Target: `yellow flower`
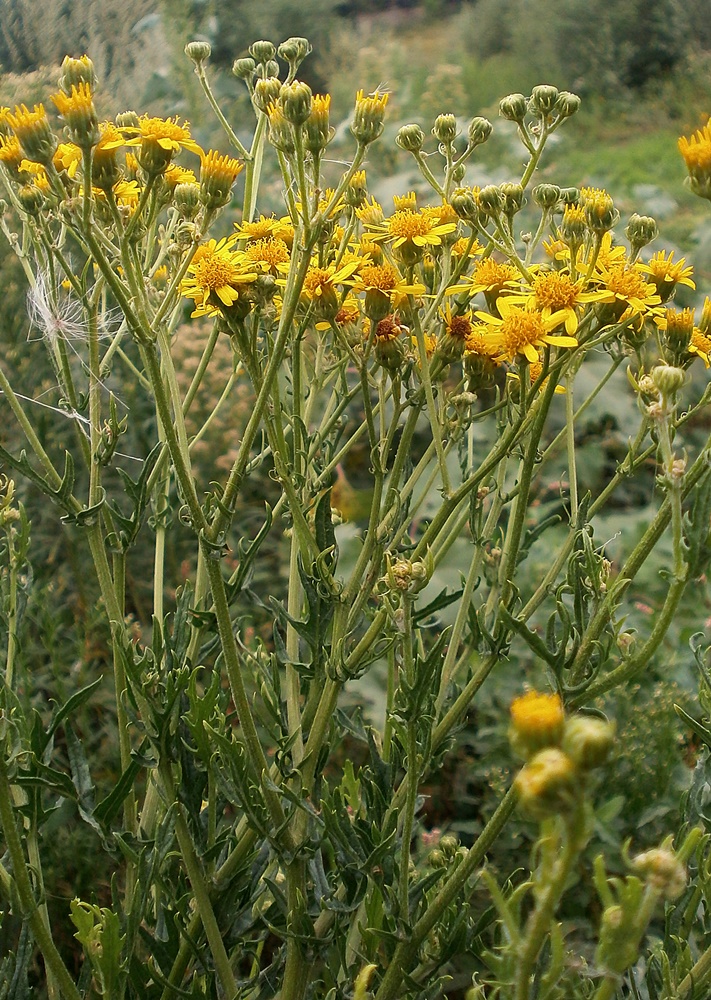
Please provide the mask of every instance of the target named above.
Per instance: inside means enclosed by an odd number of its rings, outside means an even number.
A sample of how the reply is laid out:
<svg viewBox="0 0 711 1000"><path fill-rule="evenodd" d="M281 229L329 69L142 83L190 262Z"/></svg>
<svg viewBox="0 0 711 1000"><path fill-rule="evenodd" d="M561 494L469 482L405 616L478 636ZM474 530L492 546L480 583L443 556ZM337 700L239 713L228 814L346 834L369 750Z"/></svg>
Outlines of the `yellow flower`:
<svg viewBox="0 0 711 1000"><path fill-rule="evenodd" d="M55 169L59 172L66 171L68 176L73 179L82 160L82 151L75 143L59 143L58 147L53 158L53 162Z"/></svg>
<svg viewBox="0 0 711 1000"><path fill-rule="evenodd" d="M500 317L477 311L476 315L488 329L487 335L501 351L505 357L512 361L519 355L523 355L531 363L537 362L539 358L537 349L547 345L572 348L577 347L577 341L574 337L566 335L555 335L551 332L565 320L565 312L559 311L545 317L537 310L529 308L521 308L506 298L502 297L497 301Z"/></svg>
<svg viewBox="0 0 711 1000"><path fill-rule="evenodd" d="M14 113L6 112L6 119L14 131L26 157L44 165L48 164L57 149L57 141L51 130L43 104L35 105L31 111L23 104L15 108Z"/></svg>
<svg viewBox="0 0 711 1000"><path fill-rule="evenodd" d="M668 254L664 251L655 252L647 264L639 264L640 270L649 274L661 297L662 301L667 301L677 284L685 285L695 290L695 284L691 277L693 270L692 266L685 266L686 261L684 257L678 261L674 261L674 252L672 249Z"/></svg>
<svg viewBox="0 0 711 1000"><path fill-rule="evenodd" d="M126 145L140 147L137 156L140 164L148 174L160 174L166 170L174 156L183 148L203 156L202 148L191 138L188 121L180 126L178 117L165 119L144 115L139 118L138 126L128 126L121 129L125 134L132 137L126 140Z"/></svg>
<svg viewBox="0 0 711 1000"><path fill-rule="evenodd" d="M510 302L527 303L533 308L539 309L545 318L556 312L563 313L566 332L571 335L575 335L578 325L577 307L591 302L611 300L611 293L604 291L585 291L582 281L573 282L570 276L562 271L542 271L534 277L531 288L520 294L516 293L505 296Z"/></svg>
<svg viewBox="0 0 711 1000"><path fill-rule="evenodd" d="M110 190L121 180L122 172L117 160L117 152L125 143L124 136L114 123L106 121L99 125L99 140L93 151L92 182L104 190ZM70 171L70 176L74 175Z"/></svg>
<svg viewBox="0 0 711 1000"><path fill-rule="evenodd" d="M193 170L186 168L173 162L167 169L163 178L168 187L172 192L180 183L197 183L197 178Z"/></svg>
<svg viewBox="0 0 711 1000"><path fill-rule="evenodd" d="M711 338L702 332L698 327L694 327L688 349L689 353L699 356L707 369L711 366Z"/></svg>
<svg viewBox="0 0 711 1000"><path fill-rule="evenodd" d="M678 147L685 162L689 173L690 184L693 191L703 197L711 197L711 123L707 123L704 127L698 130L689 138L681 137L678 141Z"/></svg>
<svg viewBox="0 0 711 1000"><path fill-rule="evenodd" d="M633 313L645 314L661 303L661 299L657 292L656 284L646 282L643 274L639 266L629 266L616 264L601 270L599 277L605 288L613 294L613 299L618 309L631 309Z"/></svg>
<svg viewBox="0 0 711 1000"><path fill-rule="evenodd" d="M527 755L537 750L555 745L561 740L565 718L562 701L558 694L546 694L533 691L514 699L510 707L512 741L523 745Z"/></svg>
<svg viewBox="0 0 711 1000"><path fill-rule="evenodd" d="M505 289L517 285L520 278L520 273L513 265L506 263L500 263L490 256L477 263L472 276L467 284L448 289L449 294L464 292L471 296L481 292L489 293L495 298Z"/></svg>
<svg viewBox="0 0 711 1000"><path fill-rule="evenodd" d="M354 121L350 129L358 141L363 145L371 143L383 133L385 110L387 105L389 94L376 89L372 94L366 96L362 90L358 91L356 98Z"/></svg>
<svg viewBox="0 0 711 1000"><path fill-rule="evenodd" d="M363 225L370 228L381 227L384 221L384 218L382 206L371 195L371 201L365 200L361 207L356 210L356 215ZM376 236L369 234L371 239L376 239Z"/></svg>
<svg viewBox="0 0 711 1000"><path fill-rule="evenodd" d="M396 212L380 226L370 226L377 231L373 238L388 242L405 263L411 264L420 259L425 247L437 246L442 243L442 237L456 230L458 224L451 222L437 225L426 213L406 210Z"/></svg>
<svg viewBox="0 0 711 1000"><path fill-rule="evenodd" d="M19 141L16 136L4 136L0 135L0 163L2 163L15 175L19 169L21 164L25 158L21 149Z"/></svg>
<svg viewBox="0 0 711 1000"><path fill-rule="evenodd" d="M231 190L236 178L244 168L244 164L237 160L211 150L201 157L200 188L200 196L203 203L209 209L216 209L228 204L231 199Z"/></svg>
<svg viewBox="0 0 711 1000"><path fill-rule="evenodd" d="M250 261L254 266L259 267L264 273L270 273L275 276L279 273L286 273L289 267L290 257L289 249L283 239L269 237L256 240L250 240L244 251L245 259Z"/></svg>
<svg viewBox="0 0 711 1000"><path fill-rule="evenodd" d="M535 384L541 376L543 369L543 364L540 358L537 362L529 363L529 377L531 385ZM506 374L506 378L515 382L520 382L520 377L518 373L510 371ZM555 385L554 394L565 394L566 390L562 385ZM539 387L539 391L544 389L548 382L548 376L541 383Z"/></svg>
<svg viewBox="0 0 711 1000"><path fill-rule="evenodd" d="M229 307L234 305L243 294L247 285L256 279L257 274L246 266L242 255L232 252L236 237L232 236L218 241L212 239L198 248L188 268L187 274L181 285L182 295L195 301L197 307L191 316L214 315L219 313L222 306Z"/></svg>
<svg viewBox="0 0 711 1000"><path fill-rule="evenodd" d="M84 149L88 149L95 145L99 138L99 128L90 85L86 81L71 85L71 89L69 95L61 91L51 97L60 114L67 124L75 142Z"/></svg>
<svg viewBox="0 0 711 1000"><path fill-rule="evenodd" d="M289 217L278 219L274 216L267 218L261 214L258 220L251 222L235 223L237 239L254 240L259 240L271 237L271 238L283 240L290 250L293 244L294 228Z"/></svg>

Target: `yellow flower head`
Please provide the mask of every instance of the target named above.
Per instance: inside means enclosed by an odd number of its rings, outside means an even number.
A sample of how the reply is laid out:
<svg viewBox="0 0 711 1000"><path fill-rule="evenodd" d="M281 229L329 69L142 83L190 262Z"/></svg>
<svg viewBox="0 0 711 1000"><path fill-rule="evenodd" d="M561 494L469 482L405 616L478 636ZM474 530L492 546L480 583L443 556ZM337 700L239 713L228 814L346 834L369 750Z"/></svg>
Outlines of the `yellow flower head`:
<svg viewBox="0 0 711 1000"><path fill-rule="evenodd" d="M506 297L512 302L523 303L527 302L533 308L539 309L545 318L557 312L564 316L565 327L568 334L574 335L578 326L578 314L576 308L590 302L610 300L611 294L605 291L584 291L582 281L573 282L570 276L563 271L542 271L535 276L529 293L514 294Z"/></svg>
<svg viewBox="0 0 711 1000"><path fill-rule="evenodd" d="M691 342L688 348L689 353L694 354L702 360L706 368L709 368L711 364L711 337L702 332L698 327L694 327L691 337Z"/></svg>
<svg viewBox="0 0 711 1000"><path fill-rule="evenodd" d="M707 123L704 127L698 130L689 138L681 137L678 141L678 147L685 162L689 173L689 182L693 191L703 197L711 197L711 123Z"/></svg>
<svg viewBox="0 0 711 1000"><path fill-rule="evenodd" d="M66 171L69 177L73 179L82 160L82 151L75 143L60 143L53 158L53 162L55 169L59 172Z"/></svg>
<svg viewBox="0 0 711 1000"><path fill-rule="evenodd" d="M415 192L409 192L404 195L394 195L393 199L395 210L398 212L406 211L413 212L417 211L417 201Z"/></svg>
<svg viewBox="0 0 711 1000"><path fill-rule="evenodd" d="M31 160L47 165L51 160L57 147L57 141L51 130L43 104L35 105L31 111L23 104L16 107L13 113L7 112L6 117L14 132L26 157Z"/></svg>
<svg viewBox="0 0 711 1000"><path fill-rule="evenodd" d="M618 310L630 308L634 313L641 314L648 312L661 303L661 299L657 292L656 285L645 281L644 274L639 266L628 266L623 265L614 265L600 273L600 278L604 286L613 296Z"/></svg>
<svg viewBox="0 0 711 1000"><path fill-rule="evenodd" d="M456 230L456 223L437 224L423 212L405 210L396 212L380 226L370 226L377 231L373 239L380 239L391 244L393 250L404 263L413 264L422 258L425 248L442 245L442 237Z"/></svg>
<svg viewBox="0 0 711 1000"><path fill-rule="evenodd" d="M16 136L4 136L0 135L0 163L3 163L14 175L18 171L22 162L25 158L22 151L19 141Z"/></svg>
<svg viewBox="0 0 711 1000"><path fill-rule="evenodd" d="M505 289L517 285L520 277L519 271L511 264L498 262L493 257L488 257L477 263L469 283L463 286L456 286L451 289L451 293L465 291L471 296L483 291L495 298Z"/></svg>
<svg viewBox="0 0 711 1000"><path fill-rule="evenodd" d="M122 133L114 123L106 121L99 125L99 140L93 151L93 183L104 190L108 190L118 183L122 175L122 171L117 159L118 150L125 144L125 139Z"/></svg>
<svg viewBox="0 0 711 1000"><path fill-rule="evenodd" d="M236 237L241 240L261 240L269 237L282 240L290 250L292 248L294 236L294 228L289 218L278 219L273 216L268 218L262 215L258 220L251 222L235 223Z"/></svg>
<svg viewBox="0 0 711 1000"><path fill-rule="evenodd" d="M248 269L242 256L234 253L233 248L236 236L219 240L212 239L198 248L189 266L186 277L181 284L181 292L185 297L194 299L196 306L193 316L218 314L222 307L232 307L245 291L245 287L257 278L256 272Z"/></svg>
<svg viewBox="0 0 711 1000"><path fill-rule="evenodd" d="M558 311L546 316L534 308L521 308L504 296L497 301L500 317L477 311L476 316L489 328L488 335L504 356L512 361L522 354L531 364L539 360L538 349L548 345L573 348L577 346L577 339L568 335L555 335L551 332L565 320L565 312Z"/></svg>
<svg viewBox="0 0 711 1000"><path fill-rule="evenodd" d="M546 694L532 691L513 700L510 708L511 718L510 736L515 750L526 757L545 747L551 747L560 743L565 719L562 701L558 694Z"/></svg>
<svg viewBox="0 0 711 1000"><path fill-rule="evenodd" d="M677 284L685 285L695 290L695 284L691 277L693 273L693 266L685 266L686 262L684 257L674 262L674 251L667 252L661 251L654 253L648 263L639 265L641 270L648 274L656 287L662 301L667 301Z"/></svg>
<svg viewBox="0 0 711 1000"><path fill-rule="evenodd" d="M202 201L208 209L216 209L228 204L231 198L231 190L237 176L244 168L244 164L237 160L211 150L201 157L200 188L200 196Z"/></svg>
<svg viewBox="0 0 711 1000"><path fill-rule="evenodd" d="M138 147L137 157L141 166L150 175L161 174L166 170L174 156L183 148L202 156L203 152L199 145L191 138L189 123L179 124L178 117L165 119L143 115L139 119L137 126L127 126L121 130L129 137L126 141L126 145Z"/></svg>
<svg viewBox="0 0 711 1000"><path fill-rule="evenodd" d="M358 91L356 98L354 120L350 130L361 145L366 145L372 142L382 134L384 123L385 109L387 105L389 94L378 90L366 96L362 90Z"/></svg>
<svg viewBox="0 0 711 1000"><path fill-rule="evenodd" d="M99 136L99 128L90 85L86 81L71 85L70 94L61 91L52 96L52 100L67 124L74 141L83 149L88 149L97 143Z"/></svg>
<svg viewBox="0 0 711 1000"><path fill-rule="evenodd" d="M259 267L264 273L271 273L274 277L279 273L285 273L289 269L290 253L286 243L281 239L268 237L256 240L250 240L244 251L245 259L250 261L255 267Z"/></svg>
<svg viewBox="0 0 711 1000"><path fill-rule="evenodd" d="M193 170L185 168L178 164L172 163L167 169L163 178L170 191L174 191L178 184L185 183L197 184L197 178Z"/></svg>

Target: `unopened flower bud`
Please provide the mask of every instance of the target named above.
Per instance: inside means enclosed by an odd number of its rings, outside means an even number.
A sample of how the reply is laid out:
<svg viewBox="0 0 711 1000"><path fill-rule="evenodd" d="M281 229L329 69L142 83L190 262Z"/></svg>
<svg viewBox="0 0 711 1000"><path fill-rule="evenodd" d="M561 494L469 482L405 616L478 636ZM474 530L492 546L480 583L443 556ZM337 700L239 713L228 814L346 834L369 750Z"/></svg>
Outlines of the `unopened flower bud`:
<svg viewBox="0 0 711 1000"><path fill-rule="evenodd" d="M388 371L396 371L400 369L404 360L405 353L401 335L405 331L394 315L386 315L375 325L375 357L379 364Z"/></svg>
<svg viewBox="0 0 711 1000"><path fill-rule="evenodd" d="M258 109L266 113L271 105L276 103L279 97L282 87L282 83L277 76L259 79L255 82L253 99L255 104Z"/></svg>
<svg viewBox="0 0 711 1000"><path fill-rule="evenodd" d="M256 68L256 62L250 57L242 57L234 60L232 67L232 72L235 77L245 82L251 80Z"/></svg>
<svg viewBox="0 0 711 1000"><path fill-rule="evenodd" d="M206 41L200 40L194 40L186 44L184 51L187 56L195 63L196 67L200 66L209 59L212 51L210 44Z"/></svg>
<svg viewBox="0 0 711 1000"><path fill-rule="evenodd" d="M294 126L299 127L305 123L311 114L313 103L312 89L305 83L296 80L289 84L283 85L280 90L279 99L284 116Z"/></svg>
<svg viewBox="0 0 711 1000"><path fill-rule="evenodd" d="M576 95L566 91L559 93L558 97L555 104L555 110L561 118L567 118L572 116L579 110L581 102L580 98Z"/></svg>
<svg viewBox="0 0 711 1000"><path fill-rule="evenodd" d="M279 56L291 66L295 70L300 64L312 51L312 46L306 38L298 36L294 36L289 38L280 44L278 50Z"/></svg>
<svg viewBox="0 0 711 1000"><path fill-rule="evenodd" d="M311 112L304 126L304 143L307 149L314 155L321 153L332 139L334 131L330 126L329 114L331 95L314 95Z"/></svg>
<svg viewBox="0 0 711 1000"><path fill-rule="evenodd" d="M559 89L550 85L541 85L533 88L530 101L530 107L533 113L543 117L551 114L556 107L556 103L559 97Z"/></svg>
<svg viewBox="0 0 711 1000"><path fill-rule="evenodd" d="M500 190L504 199L503 211L508 215L512 215L521 210L524 202L524 191L520 184L507 182L500 185Z"/></svg>
<svg viewBox="0 0 711 1000"><path fill-rule="evenodd" d="M254 58L257 63L266 63L274 59L277 51L275 46L271 41L259 40L250 45L249 50L249 54Z"/></svg>
<svg viewBox="0 0 711 1000"><path fill-rule="evenodd" d="M200 206L200 186L193 182L186 182L176 185L172 197L172 203L181 216L187 220L191 220L196 216Z"/></svg>
<svg viewBox="0 0 711 1000"><path fill-rule="evenodd" d="M464 178L466 171L466 165L463 163L459 163L455 166L454 166L451 172L451 178L454 183L460 183Z"/></svg>
<svg viewBox="0 0 711 1000"><path fill-rule="evenodd" d="M579 203L580 199L580 190L575 187L569 187L565 188L562 188L560 192L560 200L565 205L575 205Z"/></svg>
<svg viewBox="0 0 711 1000"><path fill-rule="evenodd" d="M477 201L471 188L463 187L455 189L450 199L450 205L458 217L468 222L476 223L479 217L479 210Z"/></svg>
<svg viewBox="0 0 711 1000"><path fill-rule="evenodd" d="M366 172L363 170L358 170L351 177L344 193L344 198L347 204L352 208L359 209L365 202L367 198L367 187Z"/></svg>
<svg viewBox="0 0 711 1000"><path fill-rule="evenodd" d="M653 218L639 215L635 213L630 216L625 232L633 251L637 251L652 242L658 236L658 231L656 222Z"/></svg>
<svg viewBox="0 0 711 1000"><path fill-rule="evenodd" d="M522 123L528 110L528 102L525 96L519 93L515 93L507 96L500 101L499 108L499 115L507 120L520 124Z"/></svg>
<svg viewBox="0 0 711 1000"><path fill-rule="evenodd" d="M453 142L457 135L457 126L456 117L452 114L441 114L435 120L432 132L435 137L442 143L449 143Z"/></svg>
<svg viewBox="0 0 711 1000"><path fill-rule="evenodd" d="M60 90L52 99L58 111L66 123L72 140L76 145L85 150L90 149L98 143L99 137L99 127L90 86L84 82L78 85L72 85L70 96Z"/></svg>
<svg viewBox="0 0 711 1000"><path fill-rule="evenodd" d="M534 201L541 209L551 209L555 207L561 199L561 191L560 187L554 184L546 183L542 183L533 188L532 195Z"/></svg>
<svg viewBox="0 0 711 1000"><path fill-rule="evenodd" d="M479 207L486 215L493 216L498 214L503 210L505 202L504 196L500 188L495 185L487 185L480 190L478 199Z"/></svg>
<svg viewBox="0 0 711 1000"><path fill-rule="evenodd" d="M30 216L37 216L41 210L45 200L44 196L40 190L33 184L29 184L21 187L17 192L18 200L23 210Z"/></svg>
<svg viewBox="0 0 711 1000"><path fill-rule="evenodd" d="M582 715L575 715L566 721L563 732L562 748L581 771L588 771L601 766L607 759L614 744L615 726L599 718Z"/></svg>
<svg viewBox="0 0 711 1000"><path fill-rule="evenodd" d="M140 121L139 117L135 111L125 111L116 115L115 122L117 129L134 128L140 128Z"/></svg>
<svg viewBox="0 0 711 1000"><path fill-rule="evenodd" d="M413 153L421 150L424 144L425 139L425 135L419 124L409 124L401 127L398 132L395 139L396 143L400 148Z"/></svg>
<svg viewBox="0 0 711 1000"><path fill-rule="evenodd" d="M532 691L515 699L510 706L511 722L509 730L509 739L515 752L526 759L538 751L547 747L558 746L562 737L565 718L562 702L558 694L548 694Z"/></svg>
<svg viewBox="0 0 711 1000"><path fill-rule="evenodd" d="M493 125L489 120L483 117L475 117L469 124L467 131L468 142L471 147L475 147L487 141L493 130Z"/></svg>
<svg viewBox="0 0 711 1000"><path fill-rule="evenodd" d="M685 890L687 881L687 873L685 867L671 850L662 847L647 851L632 859L632 867L636 874L642 877L666 899L672 901L679 898Z"/></svg>
<svg viewBox="0 0 711 1000"><path fill-rule="evenodd" d="M351 130L357 141L362 145L370 144L378 138L382 133L384 126L385 109L388 101L388 93L382 93L378 90L366 96L362 90L357 93L356 98L354 120L351 126Z"/></svg>
<svg viewBox="0 0 711 1000"><path fill-rule="evenodd" d="M585 199L585 210L587 223L594 232L603 233L609 231L619 218L619 214L615 208L611 196L604 191L595 191L593 195Z"/></svg>
<svg viewBox="0 0 711 1000"><path fill-rule="evenodd" d="M517 776L514 783L522 806L531 816L540 820L569 812L574 802L579 784L579 777L572 761L561 749L549 748L540 751L530 759Z"/></svg>
<svg viewBox="0 0 711 1000"><path fill-rule="evenodd" d="M651 377L656 388L662 396L672 396L684 385L686 378L685 372L679 368L667 365L659 365L651 370Z"/></svg>
<svg viewBox="0 0 711 1000"><path fill-rule="evenodd" d="M560 234L562 239L569 245L580 245L584 239L586 232L586 218L585 211L579 206L572 204L565 207L560 226Z"/></svg>
<svg viewBox="0 0 711 1000"><path fill-rule="evenodd" d="M77 87L83 83L93 90L98 82L93 62L86 54L77 59L66 55L62 63L59 81L59 88L69 95L73 86Z"/></svg>

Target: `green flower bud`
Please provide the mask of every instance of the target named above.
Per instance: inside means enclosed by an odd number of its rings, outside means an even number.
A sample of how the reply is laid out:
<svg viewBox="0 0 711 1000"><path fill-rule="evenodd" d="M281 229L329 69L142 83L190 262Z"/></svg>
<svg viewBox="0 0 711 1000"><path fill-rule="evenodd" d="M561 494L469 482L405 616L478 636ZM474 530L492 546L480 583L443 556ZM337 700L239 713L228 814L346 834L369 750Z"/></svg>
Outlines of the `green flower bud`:
<svg viewBox="0 0 711 1000"><path fill-rule="evenodd" d="M687 308L679 310L667 308L665 312L666 328L662 331L663 343L674 361L683 359L687 353L690 346L694 328L694 310Z"/></svg>
<svg viewBox="0 0 711 1000"><path fill-rule="evenodd" d="M671 850L661 847L644 852L633 859L631 863L634 871L645 879L647 883L659 891L664 899L672 901L679 898L685 890L687 881L687 872L685 867Z"/></svg>
<svg viewBox="0 0 711 1000"><path fill-rule="evenodd" d="M580 197L580 190L575 187L570 187L566 188L562 188L560 194L560 200L565 205L573 205L578 204Z"/></svg>
<svg viewBox="0 0 711 1000"><path fill-rule="evenodd" d="M395 140L397 145L404 150L411 152L417 152L422 149L425 139L425 135L419 124L409 124L401 127L398 132Z"/></svg>
<svg viewBox="0 0 711 1000"><path fill-rule="evenodd" d="M194 40L186 44L184 51L187 56L195 63L196 67L200 66L209 59L212 51L211 46L207 41L199 40Z"/></svg>
<svg viewBox="0 0 711 1000"><path fill-rule="evenodd" d="M277 51L275 46L271 41L260 40L252 44L249 48L249 54L254 58L257 63L266 63L274 59Z"/></svg>
<svg viewBox="0 0 711 1000"><path fill-rule="evenodd" d="M92 61L86 54L77 59L67 56L63 59L59 81L60 89L69 95L73 86L77 87L84 82L93 90L96 86L98 81Z"/></svg>
<svg viewBox="0 0 711 1000"><path fill-rule="evenodd" d="M256 62L250 57L246 57L237 59L233 62L232 71L233 75L237 78L244 81L250 81L256 68Z"/></svg>
<svg viewBox="0 0 711 1000"><path fill-rule="evenodd" d="M126 111L116 115L115 123L118 129L132 128L140 128L140 119L136 112L132 111Z"/></svg>
<svg viewBox="0 0 711 1000"><path fill-rule="evenodd" d="M463 163L459 163L452 169L451 178L454 183L459 183L463 180L466 173L466 165Z"/></svg>
<svg viewBox="0 0 711 1000"><path fill-rule="evenodd" d="M615 208L612 198L605 191L600 191L585 201L585 211L587 223L594 232L605 233L615 225L619 218L619 213Z"/></svg>
<svg viewBox="0 0 711 1000"><path fill-rule="evenodd" d="M456 117L452 114L441 114L435 120L432 132L439 142L444 143L451 143L458 135Z"/></svg>
<svg viewBox="0 0 711 1000"><path fill-rule="evenodd" d="M280 44L278 50L279 56L291 66L295 70L300 64L312 51L312 46L306 38L298 36L294 36L289 38Z"/></svg>
<svg viewBox="0 0 711 1000"><path fill-rule="evenodd" d="M492 133L493 129L492 123L487 119L483 117L474 117L468 127L467 134L469 145L475 147L486 142Z"/></svg>
<svg viewBox="0 0 711 1000"><path fill-rule="evenodd" d="M255 106L261 111L266 113L270 105L276 103L279 97L282 87L282 82L275 76L257 80L254 87L254 93L253 97Z"/></svg>
<svg viewBox="0 0 711 1000"><path fill-rule="evenodd" d="M480 209L487 215L492 216L499 214L503 210L505 203L505 198L501 188L495 185L488 185L480 190L478 200Z"/></svg>
<svg viewBox="0 0 711 1000"><path fill-rule="evenodd" d="M200 206L200 188L198 184L194 182L186 182L176 185L172 197L172 203L181 216L187 220L191 220L196 216Z"/></svg>
<svg viewBox="0 0 711 1000"><path fill-rule="evenodd" d="M533 188L532 195L534 201L541 209L551 209L555 207L561 199L561 189L557 185L548 183L542 183Z"/></svg>
<svg viewBox="0 0 711 1000"><path fill-rule="evenodd" d="M461 187L456 189L451 196L450 201L451 207L460 218L468 222L476 223L479 218L479 210L477 201L472 190L466 187Z"/></svg>
<svg viewBox="0 0 711 1000"><path fill-rule="evenodd" d="M264 64L264 71L263 75L267 77L274 77L279 76L280 70L279 63L275 60L271 60Z"/></svg>
<svg viewBox="0 0 711 1000"><path fill-rule="evenodd" d="M304 124L312 113L313 97L310 87L305 83L295 80L290 84L286 84L281 87L279 98L284 116L289 122L298 127Z"/></svg>
<svg viewBox="0 0 711 1000"><path fill-rule="evenodd" d="M556 103L559 97L559 93L558 88L548 85L541 85L533 88L530 101L530 107L533 113L539 116L546 116L551 114L556 107Z"/></svg>
<svg viewBox="0 0 711 1000"><path fill-rule="evenodd" d="M519 93L509 95L501 100L499 106L499 115L507 120L520 124L522 123L528 110L528 102L525 96Z"/></svg>
<svg viewBox="0 0 711 1000"><path fill-rule="evenodd" d="M313 99L311 112L304 126L304 140L306 148L314 155L323 151L331 140L335 132L330 126L329 114L331 95L316 95Z"/></svg>
<svg viewBox="0 0 711 1000"><path fill-rule="evenodd" d="M23 210L29 215L33 217L39 215L45 200L44 196L40 190L31 183L20 188L17 192L18 199Z"/></svg>
<svg viewBox="0 0 711 1000"><path fill-rule="evenodd" d="M601 766L607 759L614 744L615 725L601 719L589 716L577 715L566 720L563 732L562 747L579 770L588 771Z"/></svg>
<svg viewBox="0 0 711 1000"><path fill-rule="evenodd" d="M524 203L524 192L522 186L516 183L504 183L499 186L504 199L504 204L503 211L508 215L512 215L520 211Z"/></svg>
<svg viewBox="0 0 711 1000"><path fill-rule="evenodd" d="M580 98L576 95L566 91L559 93L558 97L555 104L555 110L561 118L567 118L572 116L579 110L581 102Z"/></svg>
<svg viewBox="0 0 711 1000"><path fill-rule="evenodd" d="M635 212L630 218L625 233L634 252L638 250L652 242L658 236L658 231L656 222L653 218L639 215Z"/></svg>
<svg viewBox="0 0 711 1000"><path fill-rule="evenodd" d="M682 369L668 365L658 365L652 369L650 375L655 386L661 395L666 397L674 395L678 390L682 388L686 380L686 374Z"/></svg>

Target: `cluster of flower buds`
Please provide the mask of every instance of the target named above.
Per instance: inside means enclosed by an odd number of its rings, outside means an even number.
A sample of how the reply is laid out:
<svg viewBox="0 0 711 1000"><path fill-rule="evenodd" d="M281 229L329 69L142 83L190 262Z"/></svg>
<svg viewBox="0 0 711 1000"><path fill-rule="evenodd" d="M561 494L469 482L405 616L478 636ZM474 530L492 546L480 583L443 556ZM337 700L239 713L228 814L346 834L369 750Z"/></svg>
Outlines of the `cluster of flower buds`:
<svg viewBox="0 0 711 1000"><path fill-rule="evenodd" d="M613 744L615 730L614 725L597 717L578 715L566 718L561 699L558 694L543 694L532 691L514 700L511 706L510 740L513 750L527 761L514 782L522 805L534 818L542 819L555 815L568 813L578 799L587 774L605 763Z"/></svg>

